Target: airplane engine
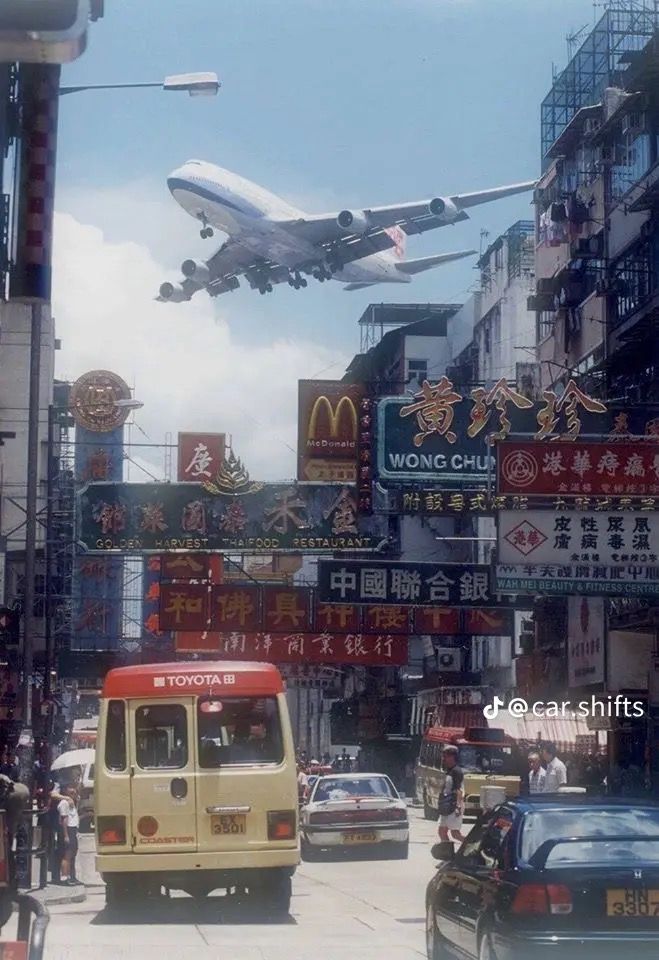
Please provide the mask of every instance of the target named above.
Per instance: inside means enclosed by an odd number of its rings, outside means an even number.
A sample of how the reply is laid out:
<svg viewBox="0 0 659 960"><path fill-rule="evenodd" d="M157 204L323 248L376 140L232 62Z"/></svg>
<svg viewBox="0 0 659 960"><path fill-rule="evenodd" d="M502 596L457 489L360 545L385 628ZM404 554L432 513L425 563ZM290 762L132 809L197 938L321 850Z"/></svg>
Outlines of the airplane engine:
<svg viewBox="0 0 659 960"><path fill-rule="evenodd" d="M181 271L186 278L192 278L201 283L205 283L210 281L210 271L206 263L192 259L186 259L181 266Z"/></svg>
<svg viewBox="0 0 659 960"><path fill-rule="evenodd" d="M169 282L165 282L160 286L159 293L161 298L166 301L173 302L183 302L189 300L190 296L186 292L180 284L173 284Z"/></svg>
<svg viewBox="0 0 659 960"><path fill-rule="evenodd" d="M446 222L450 222L456 218L460 212L458 208L452 200L448 198L442 198L438 197L431 200L428 205L428 210L431 215L443 218Z"/></svg>
<svg viewBox="0 0 659 960"><path fill-rule="evenodd" d="M355 234L363 234L370 228L369 219L363 211L342 210L337 217L337 223L340 228Z"/></svg>

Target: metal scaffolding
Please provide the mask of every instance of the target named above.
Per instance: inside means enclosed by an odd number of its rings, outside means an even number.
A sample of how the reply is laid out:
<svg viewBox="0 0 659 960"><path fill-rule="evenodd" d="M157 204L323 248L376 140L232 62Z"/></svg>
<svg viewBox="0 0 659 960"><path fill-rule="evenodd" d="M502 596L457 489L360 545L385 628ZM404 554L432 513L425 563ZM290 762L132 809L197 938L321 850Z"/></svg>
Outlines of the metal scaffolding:
<svg viewBox="0 0 659 960"><path fill-rule="evenodd" d="M541 106L541 151L544 167L547 161L547 154L551 146L579 109L600 101L606 86L624 86L623 78L629 64L626 55L633 51L640 51L659 28L659 5L656 0L611 0L606 6L605 12L566 67L555 79Z"/></svg>

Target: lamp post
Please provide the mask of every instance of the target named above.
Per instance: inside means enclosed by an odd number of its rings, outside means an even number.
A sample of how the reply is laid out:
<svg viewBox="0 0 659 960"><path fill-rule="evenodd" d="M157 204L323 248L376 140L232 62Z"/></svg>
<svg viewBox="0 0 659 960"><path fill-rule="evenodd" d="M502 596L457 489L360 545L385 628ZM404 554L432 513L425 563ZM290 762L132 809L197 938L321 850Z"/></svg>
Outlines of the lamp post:
<svg viewBox="0 0 659 960"><path fill-rule="evenodd" d="M22 112L21 149L18 213L16 218L17 254L10 281L10 300L31 305L30 366L29 382L25 540L24 634L23 641L23 705L24 743L31 746L33 718L32 681L34 654L34 618L39 458L39 433L42 309L50 301L51 273L51 253L58 103L60 96L88 90L154 87L173 92L187 92L191 96L215 96L221 84L213 72L172 75L159 82L76 85L62 87L59 82L60 66L20 64L19 85ZM31 748L25 755L26 775L31 765Z"/></svg>
<svg viewBox="0 0 659 960"><path fill-rule="evenodd" d="M191 96L216 96L221 85L215 72L198 72L168 76L163 81L135 82L129 82L60 86L59 91L60 96L81 92L99 90L105 90L151 88L159 88L165 91L186 92Z"/></svg>

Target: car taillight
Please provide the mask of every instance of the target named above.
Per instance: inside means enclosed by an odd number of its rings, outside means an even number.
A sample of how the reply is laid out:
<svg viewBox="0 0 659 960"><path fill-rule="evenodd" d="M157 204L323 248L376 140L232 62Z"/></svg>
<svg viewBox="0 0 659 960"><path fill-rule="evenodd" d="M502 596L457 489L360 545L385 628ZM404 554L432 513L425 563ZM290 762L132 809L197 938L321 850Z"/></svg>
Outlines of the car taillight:
<svg viewBox="0 0 659 960"><path fill-rule="evenodd" d="M571 892L569 888L563 885L555 884L547 884L550 914L570 914L573 908Z"/></svg>
<svg viewBox="0 0 659 960"><path fill-rule="evenodd" d="M571 891L565 885L553 884L544 885L538 884L523 884L518 889L512 904L512 912L516 914L547 914L562 915L571 913L573 908Z"/></svg>
<svg viewBox="0 0 659 960"><path fill-rule="evenodd" d="M404 809L394 808L393 809L387 810L381 812L381 820L403 821L407 820L407 813Z"/></svg>
<svg viewBox="0 0 659 960"><path fill-rule="evenodd" d="M285 840L294 838L296 831L296 812L293 810L284 810L282 811L269 811L267 815L268 831L268 840Z"/></svg>
<svg viewBox="0 0 659 960"><path fill-rule="evenodd" d="M318 813L311 813L309 816L309 822L312 824L319 824L335 822L339 819L338 815L336 813L326 812L320 812Z"/></svg>
<svg viewBox="0 0 659 960"><path fill-rule="evenodd" d="M123 816L103 816L97 818L97 832L100 845L122 845L126 843L126 818Z"/></svg>

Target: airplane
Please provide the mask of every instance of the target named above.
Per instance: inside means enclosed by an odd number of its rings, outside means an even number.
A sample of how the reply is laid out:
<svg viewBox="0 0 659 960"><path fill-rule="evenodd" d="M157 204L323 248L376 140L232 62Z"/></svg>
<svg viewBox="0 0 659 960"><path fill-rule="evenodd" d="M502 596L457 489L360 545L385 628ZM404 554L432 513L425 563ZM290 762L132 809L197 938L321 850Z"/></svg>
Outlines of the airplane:
<svg viewBox="0 0 659 960"><path fill-rule="evenodd" d="M346 283L345 290L363 289L379 283L409 283L415 275L439 265L477 253L472 249L405 260L405 237L469 219L468 208L533 189L535 180L476 192L392 205L315 215L308 214L243 177L205 161L191 159L170 174L167 181L170 192L181 207L201 224L201 238L211 238L217 228L229 238L206 262L187 258L181 265L181 283L164 282L156 299L162 302L185 302L202 289L213 297L237 289L243 276L251 287L263 294L272 292L274 285L286 282L296 290L308 286L307 276L322 282L332 279Z"/></svg>

